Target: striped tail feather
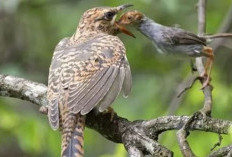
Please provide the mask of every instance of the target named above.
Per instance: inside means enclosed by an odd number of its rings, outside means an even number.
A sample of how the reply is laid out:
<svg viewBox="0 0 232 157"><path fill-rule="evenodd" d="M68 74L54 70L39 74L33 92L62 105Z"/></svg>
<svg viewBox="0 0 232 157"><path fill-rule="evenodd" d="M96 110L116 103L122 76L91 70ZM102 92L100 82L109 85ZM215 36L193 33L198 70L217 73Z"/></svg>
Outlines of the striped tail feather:
<svg viewBox="0 0 232 157"><path fill-rule="evenodd" d="M69 127L68 129L67 127L63 130L62 131L62 149L61 156L64 157L83 157L84 154L84 150L83 146L84 142L83 132L84 134L85 122L85 116L79 115L78 113L76 120L75 127L74 125L75 129L74 130Z"/></svg>

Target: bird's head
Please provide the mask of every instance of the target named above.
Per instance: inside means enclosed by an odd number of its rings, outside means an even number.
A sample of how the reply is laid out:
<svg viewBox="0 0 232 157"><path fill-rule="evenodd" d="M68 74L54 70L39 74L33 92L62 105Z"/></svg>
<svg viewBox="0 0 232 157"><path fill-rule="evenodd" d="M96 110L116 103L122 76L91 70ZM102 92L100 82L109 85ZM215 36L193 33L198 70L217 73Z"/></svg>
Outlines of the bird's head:
<svg viewBox="0 0 232 157"><path fill-rule="evenodd" d="M136 10L131 10L133 11L129 11L123 14L120 18L118 22L118 24L123 25L137 25L141 23L143 18L144 18L144 15L140 12Z"/></svg>
<svg viewBox="0 0 232 157"><path fill-rule="evenodd" d="M125 33L132 36L134 35L128 31L123 27L115 23L115 19L116 19L118 13L126 8L133 6L134 5L126 4L125 5L121 5L117 7L99 7L90 9L85 12L82 17L79 23L78 30L79 28L80 33L89 32L103 32L108 34L115 35L121 32Z"/></svg>

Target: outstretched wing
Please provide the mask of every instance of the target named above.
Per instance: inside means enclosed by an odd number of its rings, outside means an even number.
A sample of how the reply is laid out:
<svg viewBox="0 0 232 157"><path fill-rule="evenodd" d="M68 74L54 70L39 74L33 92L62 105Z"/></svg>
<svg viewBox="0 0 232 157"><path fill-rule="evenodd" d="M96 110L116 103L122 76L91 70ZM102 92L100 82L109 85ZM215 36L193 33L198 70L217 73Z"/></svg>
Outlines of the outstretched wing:
<svg viewBox="0 0 232 157"><path fill-rule="evenodd" d="M62 93L62 95L55 93L56 97L50 98L51 102L50 120L51 125L56 128L58 121L59 114L56 114L59 112L54 112L58 106L66 105L67 109L73 113L80 113L84 115L91 111L99 103L101 111L108 107L115 99L118 95L122 88L123 88L125 95L129 94L131 87L131 75L129 65L125 55L125 49L123 43L117 37L106 35L102 36L98 36L79 45L75 46L66 47L63 56L60 55L61 59L59 59L62 63L60 67L58 67L59 71L57 77L55 77L59 85L57 86L56 90L52 90L52 88L49 88L53 91L60 91L57 93ZM68 92L67 102L59 103L59 98L65 94L61 91ZM55 75L51 71L50 76ZM56 62L52 63L51 68ZM50 84L54 84L52 80Z"/></svg>
<svg viewBox="0 0 232 157"><path fill-rule="evenodd" d="M200 37L192 33L179 28L167 27L168 28L163 31L163 36L167 41L173 45L193 45L197 44L206 45L206 39L202 37Z"/></svg>

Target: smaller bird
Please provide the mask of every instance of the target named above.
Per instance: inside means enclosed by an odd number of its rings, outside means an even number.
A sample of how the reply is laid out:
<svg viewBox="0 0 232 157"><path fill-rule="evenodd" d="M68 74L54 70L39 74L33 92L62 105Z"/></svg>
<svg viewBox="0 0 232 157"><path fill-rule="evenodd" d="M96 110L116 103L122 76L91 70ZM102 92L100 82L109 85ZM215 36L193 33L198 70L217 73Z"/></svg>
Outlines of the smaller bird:
<svg viewBox="0 0 232 157"><path fill-rule="evenodd" d="M125 13L121 16L117 23L120 25L129 25L134 27L148 38L153 41L154 44L158 52L166 54L176 54L184 56L197 57L205 56L207 59L205 66L205 71L203 76L207 76L206 79L203 84L203 88L210 83L210 74L214 57L214 56L212 48L208 47L207 44L207 38L205 37L201 37L190 32L179 28L174 27L170 27L162 25L147 17L142 13L136 10L132 10Z"/></svg>

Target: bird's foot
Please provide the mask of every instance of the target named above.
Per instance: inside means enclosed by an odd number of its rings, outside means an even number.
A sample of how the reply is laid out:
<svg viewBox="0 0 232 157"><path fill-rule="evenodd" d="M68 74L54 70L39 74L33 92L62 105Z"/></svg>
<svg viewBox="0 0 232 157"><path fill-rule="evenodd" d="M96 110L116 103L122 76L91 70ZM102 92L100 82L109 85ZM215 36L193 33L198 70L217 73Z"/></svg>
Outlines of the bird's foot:
<svg viewBox="0 0 232 157"><path fill-rule="evenodd" d="M106 111L103 112L103 114L109 114L110 112L110 121L113 121L114 115L117 113L113 111L115 110L111 107L108 107Z"/></svg>
<svg viewBox="0 0 232 157"><path fill-rule="evenodd" d="M48 108L46 106L42 106L39 108L39 112L46 115L48 114Z"/></svg>
<svg viewBox="0 0 232 157"><path fill-rule="evenodd" d="M202 88L200 89L203 89L207 86L211 84L209 84L210 82L208 78L206 78L208 79L204 81L202 85Z"/></svg>
<svg viewBox="0 0 232 157"><path fill-rule="evenodd" d="M212 86L210 84L211 80L210 76L205 72L205 73L202 74L204 75L200 75L201 80L202 84L202 86L201 90L205 88L207 86Z"/></svg>

